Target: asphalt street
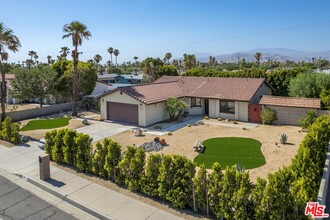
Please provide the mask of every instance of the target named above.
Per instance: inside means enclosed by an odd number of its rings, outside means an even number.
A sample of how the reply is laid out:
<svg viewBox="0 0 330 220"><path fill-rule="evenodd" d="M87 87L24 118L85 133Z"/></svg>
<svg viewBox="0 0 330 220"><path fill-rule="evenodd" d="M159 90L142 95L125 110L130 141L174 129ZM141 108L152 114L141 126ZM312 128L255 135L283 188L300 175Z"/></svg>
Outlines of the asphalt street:
<svg viewBox="0 0 330 220"><path fill-rule="evenodd" d="M0 176L0 220L14 220L18 219L35 220L42 220L46 219L57 220L66 220L77 219L72 216L57 208L40 198L36 196L30 192L20 187L14 183L2 176Z"/></svg>

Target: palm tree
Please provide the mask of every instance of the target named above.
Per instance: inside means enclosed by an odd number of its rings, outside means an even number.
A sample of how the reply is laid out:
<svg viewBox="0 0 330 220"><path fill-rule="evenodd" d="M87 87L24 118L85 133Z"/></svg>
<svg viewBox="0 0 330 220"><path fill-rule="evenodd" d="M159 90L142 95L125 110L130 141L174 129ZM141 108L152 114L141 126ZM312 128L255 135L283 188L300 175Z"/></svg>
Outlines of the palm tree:
<svg viewBox="0 0 330 220"><path fill-rule="evenodd" d="M138 57L136 56L135 56L133 58L135 61L135 73L137 73L137 66L138 62L137 64Z"/></svg>
<svg viewBox="0 0 330 220"><path fill-rule="evenodd" d="M30 57L29 67L30 69L32 64L33 66L35 62L33 60L34 57L36 62L37 52L32 50L33 51L28 51L28 54Z"/></svg>
<svg viewBox="0 0 330 220"><path fill-rule="evenodd" d="M18 48L22 46L21 45L19 40L17 36L15 36L12 30L6 27L5 27L3 23L0 23L0 70L2 79L1 84L1 109L2 115L1 113L1 118L2 122L4 120L6 116L5 109L6 97L7 93L6 89L5 72L6 71L4 68L3 62L8 60L8 54L7 50L14 52L14 53L18 51Z"/></svg>
<svg viewBox="0 0 330 220"><path fill-rule="evenodd" d="M47 57L47 62L49 66L52 62L51 58L52 58L49 54Z"/></svg>
<svg viewBox="0 0 330 220"><path fill-rule="evenodd" d="M70 53L70 49L68 47L64 46L62 48L61 46L61 51L59 52L61 57L65 59L67 58L67 57Z"/></svg>
<svg viewBox="0 0 330 220"><path fill-rule="evenodd" d="M73 21L69 24L64 25L63 30L64 34L66 35L63 35L62 39L71 37L72 39L72 43L74 47L74 49L72 52L74 68L73 87L73 103L72 116L77 116L77 109L78 89L78 61L79 59L78 46L82 45L82 42L84 38L87 40L91 37L91 33L87 30L87 26L77 21Z"/></svg>
<svg viewBox="0 0 330 220"><path fill-rule="evenodd" d="M184 59L183 57L183 62L185 69L190 69L194 67L196 67L197 62L196 59L195 55L191 54L185 54L183 55Z"/></svg>
<svg viewBox="0 0 330 220"><path fill-rule="evenodd" d="M118 49L115 49L114 52L113 52L116 58L116 67L118 65L117 62L117 58L120 53Z"/></svg>
<svg viewBox="0 0 330 220"><path fill-rule="evenodd" d="M98 54L96 54L93 58L97 66L98 66L100 61L102 60L102 56Z"/></svg>
<svg viewBox="0 0 330 220"><path fill-rule="evenodd" d="M167 62L168 65L171 58L172 58L172 54L170 53L166 53L164 59L165 57L165 59Z"/></svg>
<svg viewBox="0 0 330 220"><path fill-rule="evenodd" d="M109 53L111 58L111 63L113 63L112 58L112 54L114 53L114 49L111 47L109 47L108 50Z"/></svg>
<svg viewBox="0 0 330 220"><path fill-rule="evenodd" d="M256 58L258 69L260 66L260 60L262 56L262 53L258 52L255 54L255 60Z"/></svg>

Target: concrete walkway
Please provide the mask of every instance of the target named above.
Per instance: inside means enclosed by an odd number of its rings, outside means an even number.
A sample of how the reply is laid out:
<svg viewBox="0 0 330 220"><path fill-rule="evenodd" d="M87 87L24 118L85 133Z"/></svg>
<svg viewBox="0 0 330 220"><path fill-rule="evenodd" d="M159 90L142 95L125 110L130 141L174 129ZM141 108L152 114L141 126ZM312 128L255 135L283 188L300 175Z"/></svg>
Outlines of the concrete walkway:
<svg viewBox="0 0 330 220"><path fill-rule="evenodd" d="M86 126L76 129L77 132L84 133L89 135L93 138L93 142L96 142L103 139L131 129L135 128L134 126L124 125L124 124L105 122L99 121L87 126Z"/></svg>
<svg viewBox="0 0 330 220"><path fill-rule="evenodd" d="M147 133L160 136L167 134L168 132L172 132L180 129L188 125L188 124L192 124L191 125L197 122L202 120L204 117L204 115L200 115L196 116L188 116L191 117L187 120L180 123L173 123L175 122L170 123L170 125L161 130L158 130L154 129L155 125L151 126L148 128L147 129L143 129L145 133ZM156 124L162 126L162 123L161 123Z"/></svg>
<svg viewBox="0 0 330 220"><path fill-rule="evenodd" d="M38 146L38 143L30 142L30 147L19 147L7 148L0 145L0 167L12 173L20 174L25 176L25 178L31 179L45 187L58 193L73 201L101 214L101 215L106 216L110 219L125 220L133 219L136 220L160 220L181 219L181 218L126 196L112 190L96 184L70 173L55 167L51 166L51 179L46 182L39 180L39 171L38 156L44 153Z"/></svg>
<svg viewBox="0 0 330 220"><path fill-rule="evenodd" d="M216 121L203 120L204 124L217 125L227 127L240 128L253 129L260 125L256 123L244 122L238 122L238 124L233 124L232 122L228 122Z"/></svg>

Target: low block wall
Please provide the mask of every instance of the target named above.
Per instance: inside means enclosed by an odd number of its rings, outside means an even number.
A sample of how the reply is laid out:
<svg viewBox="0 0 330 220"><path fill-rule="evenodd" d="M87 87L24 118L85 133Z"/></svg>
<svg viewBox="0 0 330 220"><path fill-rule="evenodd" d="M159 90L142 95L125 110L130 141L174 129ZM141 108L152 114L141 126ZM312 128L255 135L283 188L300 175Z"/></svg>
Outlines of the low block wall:
<svg viewBox="0 0 330 220"><path fill-rule="evenodd" d="M8 117L11 117L12 121L18 121L47 115L59 113L71 110L72 108L73 103L65 103L61 104L58 104L44 107L19 111L15 111L6 113L7 118ZM78 107L81 107L83 103L79 102L78 102Z"/></svg>

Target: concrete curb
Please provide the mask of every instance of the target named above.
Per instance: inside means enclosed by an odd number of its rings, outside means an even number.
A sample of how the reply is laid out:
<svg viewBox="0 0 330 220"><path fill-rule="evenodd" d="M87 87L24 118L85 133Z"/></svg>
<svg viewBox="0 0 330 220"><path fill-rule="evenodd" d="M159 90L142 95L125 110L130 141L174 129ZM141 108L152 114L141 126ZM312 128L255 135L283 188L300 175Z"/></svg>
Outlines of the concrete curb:
<svg viewBox="0 0 330 220"><path fill-rule="evenodd" d="M82 210L95 217L99 219L106 220L112 220L112 219L102 213L101 213L78 202L73 199L69 198L68 197L57 192L42 184L41 184L34 180L23 175L19 174L14 174L17 176L22 179L23 179L32 184L44 190L53 195L70 204Z"/></svg>
<svg viewBox="0 0 330 220"><path fill-rule="evenodd" d="M329 170L330 160L330 144L329 144L327 156L324 167L323 172L322 178L321 181L319 190L318 195L317 202L318 200L319 204L324 205L326 204L327 197L327 193L329 182L330 168Z"/></svg>

